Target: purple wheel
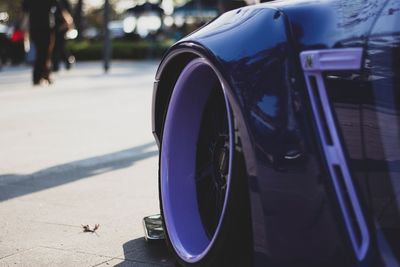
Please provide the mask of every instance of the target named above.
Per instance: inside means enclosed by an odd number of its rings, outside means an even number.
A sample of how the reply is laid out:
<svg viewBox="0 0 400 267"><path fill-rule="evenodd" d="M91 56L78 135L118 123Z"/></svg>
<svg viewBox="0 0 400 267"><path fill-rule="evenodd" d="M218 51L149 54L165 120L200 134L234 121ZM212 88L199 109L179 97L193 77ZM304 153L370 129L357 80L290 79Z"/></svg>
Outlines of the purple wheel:
<svg viewBox="0 0 400 267"><path fill-rule="evenodd" d="M232 116L228 99L214 70L205 59L198 58L193 60L184 68L175 85L165 119L160 159L160 173L161 205L168 241L179 261L184 265L209 263L211 254L223 254L221 250L224 237L226 231L228 206L230 196L234 156L235 158L234 141L234 129Z"/></svg>

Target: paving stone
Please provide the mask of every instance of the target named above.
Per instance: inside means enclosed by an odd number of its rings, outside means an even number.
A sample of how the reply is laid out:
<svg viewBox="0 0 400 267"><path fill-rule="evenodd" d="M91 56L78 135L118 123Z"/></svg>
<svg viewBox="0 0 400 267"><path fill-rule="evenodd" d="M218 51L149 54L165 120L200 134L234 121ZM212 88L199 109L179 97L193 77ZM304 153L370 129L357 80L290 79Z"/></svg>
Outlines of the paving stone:
<svg viewBox="0 0 400 267"><path fill-rule="evenodd" d="M153 79L158 62L115 62L109 75L103 75L100 62L78 64L71 72L62 71L55 76L55 86L35 88L30 85L31 71L28 67L4 68L1 74L0 87L0 265L39 266L87 266L104 263L110 260L125 261L134 264L169 264L170 256L165 247L151 248L143 240L142 217L159 212L157 177L158 153L151 131L151 108ZM101 224L96 234L82 232L82 224Z"/></svg>

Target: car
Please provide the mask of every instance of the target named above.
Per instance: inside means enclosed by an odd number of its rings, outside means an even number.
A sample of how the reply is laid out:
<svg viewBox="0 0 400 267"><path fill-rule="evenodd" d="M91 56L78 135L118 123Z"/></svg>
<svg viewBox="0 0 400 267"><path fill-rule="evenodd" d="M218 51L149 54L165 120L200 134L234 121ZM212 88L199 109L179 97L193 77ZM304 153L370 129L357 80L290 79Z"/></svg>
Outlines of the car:
<svg viewBox="0 0 400 267"><path fill-rule="evenodd" d="M160 63L154 84L152 126L159 149L159 193L161 216L167 244L178 263L183 266L341 266L400 266L400 0L323 1L297 0L271 2L240 8L223 14L205 26L179 41L170 48Z"/></svg>

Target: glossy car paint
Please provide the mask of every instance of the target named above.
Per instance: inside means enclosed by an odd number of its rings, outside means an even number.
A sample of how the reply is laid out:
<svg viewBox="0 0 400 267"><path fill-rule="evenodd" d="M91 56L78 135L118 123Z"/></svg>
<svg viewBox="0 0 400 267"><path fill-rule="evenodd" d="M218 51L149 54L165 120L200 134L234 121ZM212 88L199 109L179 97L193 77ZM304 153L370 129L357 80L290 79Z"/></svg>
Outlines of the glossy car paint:
<svg viewBox="0 0 400 267"><path fill-rule="evenodd" d="M325 82L327 86L327 93L331 102L338 129L341 133L353 179L358 188L358 195L364 206L364 210L369 222L371 235L375 240L371 245L371 254L375 251L378 255L370 265L375 266L399 266L399 224L399 207L398 196L400 147L398 143L399 137L399 122L398 117L400 106L398 101L400 89L400 69L399 65L400 45L399 31L400 19L400 1L385 1L379 16L371 28L364 47L365 56L363 69L358 72L330 72L325 74Z"/></svg>
<svg viewBox="0 0 400 267"><path fill-rule="evenodd" d="M374 215L370 216L368 203L361 182L356 182L358 194L369 228L372 240L363 257L357 257L351 247L350 239L346 231L342 214L338 207L337 198L332 189L332 181L327 169L321 142L316 130L299 56L302 51L356 47L363 49L365 55L362 71L368 68L367 58L375 60L373 52L377 44L381 46L380 51L387 54L386 61L376 63L386 66L391 65L397 68L394 73L390 68L381 68L379 74L393 75L393 80L398 81L398 63L390 62L393 53L398 56L398 39L393 33L400 30L398 25L386 32L386 43L377 43L374 38L382 33L376 26L386 27L387 19L381 22L383 13L393 13L394 17L398 16L396 1L343 1L326 2L316 1L282 1L244 8L226 13L213 22L174 45L163 60L157 73L153 106L153 128L157 141L162 139L163 120L174 80L174 72L179 73L183 66L194 57L205 57L220 74L238 124L243 146L249 182L252 220L254 264L258 266L302 266L378 266L384 263L389 266L383 255L382 246L391 247L386 237L381 243L374 233ZM348 89L355 82L348 78L360 72L343 70L338 77L346 77ZM396 257L391 255L390 264L396 263ZM332 90L328 81L326 90ZM341 130L341 139L347 139ZM345 146L347 158L349 148Z"/></svg>

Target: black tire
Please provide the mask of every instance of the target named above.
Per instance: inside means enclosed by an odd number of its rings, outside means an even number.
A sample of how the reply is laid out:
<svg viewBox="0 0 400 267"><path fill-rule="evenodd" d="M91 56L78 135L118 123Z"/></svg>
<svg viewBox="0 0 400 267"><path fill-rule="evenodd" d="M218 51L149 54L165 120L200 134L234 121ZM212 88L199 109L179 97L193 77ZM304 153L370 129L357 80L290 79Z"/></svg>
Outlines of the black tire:
<svg viewBox="0 0 400 267"><path fill-rule="evenodd" d="M240 139L233 114L228 99L223 90L218 76L211 65L205 59L193 59L182 72L177 82L173 92L164 125L163 139L160 151L160 168L159 172L160 196L160 203L167 243L178 263L183 266L251 266L252 251L250 213L247 179L246 170L241 149Z"/></svg>

